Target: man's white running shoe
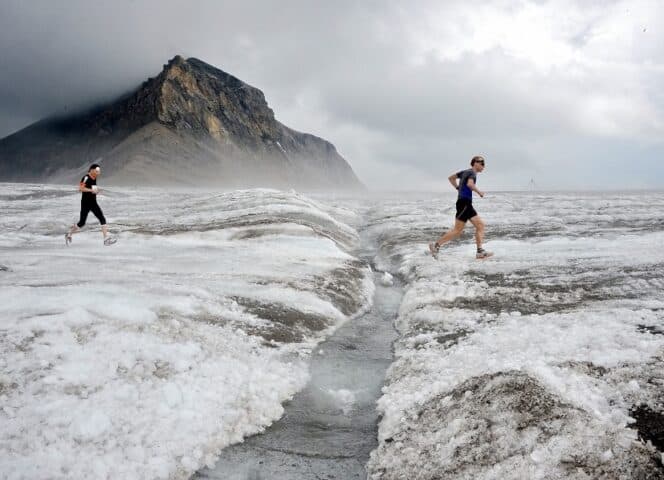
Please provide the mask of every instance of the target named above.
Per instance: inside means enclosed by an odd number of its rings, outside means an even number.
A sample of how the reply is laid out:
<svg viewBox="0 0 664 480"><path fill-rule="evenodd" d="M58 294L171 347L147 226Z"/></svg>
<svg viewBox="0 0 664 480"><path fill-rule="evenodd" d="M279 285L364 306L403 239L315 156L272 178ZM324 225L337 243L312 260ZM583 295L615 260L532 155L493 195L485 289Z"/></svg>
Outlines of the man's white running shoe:
<svg viewBox="0 0 664 480"><path fill-rule="evenodd" d="M432 256L437 259L440 247L433 242L431 243L429 243L429 250Z"/></svg>
<svg viewBox="0 0 664 480"><path fill-rule="evenodd" d="M104 240L104 244L105 246L109 246L114 244L117 242L117 238L109 235Z"/></svg>
<svg viewBox="0 0 664 480"><path fill-rule="evenodd" d="M479 249L476 254L476 259L485 259L491 257L493 254L493 252L489 252L483 249Z"/></svg>
<svg viewBox="0 0 664 480"><path fill-rule="evenodd" d="M65 233L64 238L65 236L65 245L68 246L72 241L72 237L71 233Z"/></svg>

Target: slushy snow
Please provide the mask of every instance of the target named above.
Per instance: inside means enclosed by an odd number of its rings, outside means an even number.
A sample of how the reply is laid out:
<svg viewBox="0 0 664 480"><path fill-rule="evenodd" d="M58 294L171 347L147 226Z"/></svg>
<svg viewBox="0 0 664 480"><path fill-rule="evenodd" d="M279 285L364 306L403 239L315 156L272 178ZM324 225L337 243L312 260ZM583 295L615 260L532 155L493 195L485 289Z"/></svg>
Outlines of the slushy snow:
<svg viewBox="0 0 664 480"><path fill-rule="evenodd" d="M77 215L78 193L65 186L0 185L0 287L0 475L4 478L186 478L204 465L212 465L221 449L267 427L283 414L282 404L307 384L307 359L315 345L371 306L374 276L364 256L378 246L378 255L370 260L382 284L404 283L406 290L394 324L400 334L378 408L382 415L377 446L366 466L370 479L515 479L662 478L661 454L635 419L637 407L661 416L664 406L664 311L662 267L664 263L664 193L505 193L474 200L487 225L487 247L496 255L487 261L475 261L471 226L461 240L442 248L437 262L426 254L426 244L452 225L454 197L401 194L396 198L305 197L293 191L251 190L223 193L113 190L99 201L120 241L104 248L95 218L67 249L61 236ZM351 413L361 392L333 388L323 393L338 410Z"/></svg>
<svg viewBox="0 0 664 480"><path fill-rule="evenodd" d="M306 360L313 347L344 322L368 308L374 292L370 269L347 252L358 242L356 230L297 193L256 190L220 194L113 191L113 196L99 198L112 230L119 230L120 242L104 248L96 219L89 217L86 232L75 235L71 247L64 247L63 232L76 218L79 194L67 187L4 185L0 189L2 269L0 276L0 477L8 479L30 478L161 479L186 478L204 465L212 465L221 448L260 431L283 415L282 403L305 386L308 376Z"/></svg>
<svg viewBox="0 0 664 480"><path fill-rule="evenodd" d="M664 195L550 194L514 193L474 200L487 225L487 246L497 254L490 261L475 261L471 225L462 239L442 248L437 262L426 254L426 244L451 227L453 199L383 201L369 232L380 246L376 267L406 278L407 288L395 325L401 334L378 408L383 415L379 430L379 444L367 465L371 479L472 479L663 478L658 451L638 440L629 411L636 405L647 404L662 412L664 336L655 332L664 325L663 279Z"/></svg>

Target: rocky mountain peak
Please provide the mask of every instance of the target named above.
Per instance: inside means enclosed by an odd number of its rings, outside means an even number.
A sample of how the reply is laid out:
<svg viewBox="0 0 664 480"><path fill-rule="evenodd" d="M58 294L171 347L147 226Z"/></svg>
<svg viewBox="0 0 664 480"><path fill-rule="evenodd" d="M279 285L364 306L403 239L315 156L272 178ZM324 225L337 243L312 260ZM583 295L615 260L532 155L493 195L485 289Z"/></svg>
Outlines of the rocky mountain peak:
<svg viewBox="0 0 664 480"><path fill-rule="evenodd" d="M149 182L179 183L190 176L181 172L206 172L203 180L209 183L219 182L237 186L322 187L363 188L347 163L332 144L315 136L294 131L277 121L262 92L237 78L196 58L187 58L177 55L167 62L157 76L147 80L133 92L115 101L86 112L64 118L46 119L0 141L0 180L34 180L49 178L59 181L92 161L104 161L108 179L114 177L120 183ZM148 165L171 171L160 179L147 175L142 171Z"/></svg>
<svg viewBox="0 0 664 480"><path fill-rule="evenodd" d="M270 127L275 121L274 112L269 108L262 92L231 75L194 58L186 59L180 56L176 56L166 64L155 85L158 89L155 105L157 119L162 123L177 129L190 130L195 133L206 134L221 141L235 137L244 137L252 133L263 139L271 137L274 133Z"/></svg>

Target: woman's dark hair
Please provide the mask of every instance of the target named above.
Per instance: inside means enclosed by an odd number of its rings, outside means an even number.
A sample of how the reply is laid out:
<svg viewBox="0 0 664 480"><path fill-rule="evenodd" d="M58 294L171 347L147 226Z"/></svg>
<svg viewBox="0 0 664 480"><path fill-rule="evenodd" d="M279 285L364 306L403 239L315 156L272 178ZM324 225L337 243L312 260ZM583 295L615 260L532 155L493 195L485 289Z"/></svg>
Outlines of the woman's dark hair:
<svg viewBox="0 0 664 480"><path fill-rule="evenodd" d="M98 168L100 168L100 165L98 164L94 163L91 165L90 166L88 171Z"/></svg>

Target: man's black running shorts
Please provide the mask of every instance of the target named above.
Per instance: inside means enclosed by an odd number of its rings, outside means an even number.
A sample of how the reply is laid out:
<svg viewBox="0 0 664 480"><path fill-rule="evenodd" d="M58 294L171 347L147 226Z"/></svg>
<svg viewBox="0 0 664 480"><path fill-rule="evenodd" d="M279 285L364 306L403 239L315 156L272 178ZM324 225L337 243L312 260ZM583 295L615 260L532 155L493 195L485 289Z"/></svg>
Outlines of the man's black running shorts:
<svg viewBox="0 0 664 480"><path fill-rule="evenodd" d="M470 219L477 215L477 213L473 207L471 199L459 198L456 203L456 219L465 222Z"/></svg>

